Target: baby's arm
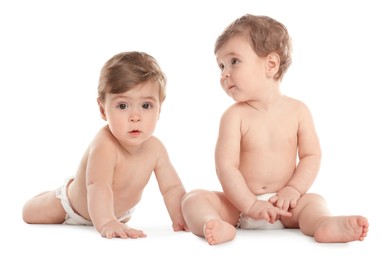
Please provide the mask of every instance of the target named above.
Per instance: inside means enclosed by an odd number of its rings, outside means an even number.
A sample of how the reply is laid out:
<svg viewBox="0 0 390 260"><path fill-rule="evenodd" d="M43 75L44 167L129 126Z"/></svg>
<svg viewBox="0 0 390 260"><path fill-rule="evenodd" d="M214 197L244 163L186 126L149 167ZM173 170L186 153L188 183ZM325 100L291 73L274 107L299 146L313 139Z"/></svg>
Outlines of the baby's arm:
<svg viewBox="0 0 390 260"><path fill-rule="evenodd" d="M114 212L114 198L112 188L113 168L114 170L116 159L116 154L115 149L110 149L109 145L97 144L91 147L89 155L86 175L87 193L87 200L89 213L92 221L96 229L103 237L110 238L116 237L125 238L132 238L145 237L142 231L129 228L128 226L117 219Z"/></svg>
<svg viewBox="0 0 390 260"><path fill-rule="evenodd" d="M310 189L319 171L321 158L321 151L319 141L315 129L312 117L308 108L301 102L298 109L298 120L299 124L297 133L299 142L298 145L298 151L299 161L292 178L284 188L278 191L277 195L271 198L269 202L282 209L295 208L298 199Z"/></svg>
<svg viewBox="0 0 390 260"><path fill-rule="evenodd" d="M225 194L237 209L245 214L249 212L250 208L254 205L257 200L256 196L250 190L239 168L240 161L241 129L241 120L240 109L234 106L226 111L223 115L220 122L219 133L216 146L215 157L217 175Z"/></svg>
<svg viewBox="0 0 390 260"><path fill-rule="evenodd" d="M181 205L181 200L186 192L184 187L178 175L169 158L169 156L163 144L156 138L156 148L153 150L158 152L158 158L156 166L154 171L159 187L160 191L162 195L167 209L169 214L172 221L172 226L175 231L187 231L189 230L185 222L182 214Z"/></svg>

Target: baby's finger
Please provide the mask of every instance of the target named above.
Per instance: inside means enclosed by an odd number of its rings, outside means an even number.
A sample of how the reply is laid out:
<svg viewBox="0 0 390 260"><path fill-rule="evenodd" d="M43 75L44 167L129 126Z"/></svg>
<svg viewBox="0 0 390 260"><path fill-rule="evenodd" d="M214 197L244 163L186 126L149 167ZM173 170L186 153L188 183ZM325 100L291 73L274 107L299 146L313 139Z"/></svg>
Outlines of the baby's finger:
<svg viewBox="0 0 390 260"><path fill-rule="evenodd" d="M184 228L182 224L173 224L172 226L174 231L180 231L184 230Z"/></svg>
<svg viewBox="0 0 390 260"><path fill-rule="evenodd" d="M270 216L269 222L272 224L275 222L278 215L276 210L270 210L269 216Z"/></svg>
<svg viewBox="0 0 390 260"><path fill-rule="evenodd" d="M268 208L264 210L260 213L260 219L262 218L269 222L271 220L270 215L270 208Z"/></svg>
<svg viewBox="0 0 390 260"><path fill-rule="evenodd" d="M108 239L112 239L114 235L112 231L107 231L107 233L106 231L104 235L103 233L103 237L106 237Z"/></svg>
<svg viewBox="0 0 390 260"><path fill-rule="evenodd" d="M288 211L289 207L290 209L290 205L289 201L285 200L281 209L285 210L283 211Z"/></svg>
<svg viewBox="0 0 390 260"><path fill-rule="evenodd" d="M293 214L292 213L285 210L279 210L279 215L287 217L289 217Z"/></svg>
<svg viewBox="0 0 390 260"><path fill-rule="evenodd" d="M187 225L188 224L184 224L183 230L187 232L190 231Z"/></svg>
<svg viewBox="0 0 390 260"><path fill-rule="evenodd" d="M188 229L187 225L183 224L179 224L179 225L174 226L174 231L189 231L189 227Z"/></svg>
<svg viewBox="0 0 390 260"><path fill-rule="evenodd" d="M276 202L275 206L280 209L285 209L283 208L286 202L284 199L278 198L277 203Z"/></svg>
<svg viewBox="0 0 390 260"><path fill-rule="evenodd" d="M292 208L294 208L297 204L297 199L293 199L292 201L291 199L290 206Z"/></svg>
<svg viewBox="0 0 390 260"><path fill-rule="evenodd" d="M130 229L129 229L125 231L127 235L127 237L134 239L136 239L140 236L137 235L137 233Z"/></svg>
<svg viewBox="0 0 390 260"><path fill-rule="evenodd" d="M127 233L130 238L139 238L146 237L146 236L143 232L142 230L129 229L128 231L127 229Z"/></svg>
<svg viewBox="0 0 390 260"><path fill-rule="evenodd" d="M277 202L278 204L280 200L280 198L276 193L274 196L270 197L268 201L275 206L276 206Z"/></svg>
<svg viewBox="0 0 390 260"><path fill-rule="evenodd" d="M115 232L115 237L118 237L124 239L128 238L128 236L124 230L119 230Z"/></svg>

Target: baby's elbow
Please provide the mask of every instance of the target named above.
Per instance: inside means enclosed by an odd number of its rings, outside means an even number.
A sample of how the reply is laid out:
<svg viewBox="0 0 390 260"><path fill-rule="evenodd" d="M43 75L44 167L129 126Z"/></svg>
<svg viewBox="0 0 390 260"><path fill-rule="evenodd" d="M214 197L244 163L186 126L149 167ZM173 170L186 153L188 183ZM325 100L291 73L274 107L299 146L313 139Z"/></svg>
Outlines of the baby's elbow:
<svg viewBox="0 0 390 260"><path fill-rule="evenodd" d="M313 154L311 157L311 163L314 169L312 169L316 172L318 172L320 168L321 164L321 154L320 152L316 154Z"/></svg>
<svg viewBox="0 0 390 260"><path fill-rule="evenodd" d="M174 196L177 196L181 198L187 192L182 184L183 183L178 183L161 190L161 194L165 197L166 196L171 196L169 195L174 194Z"/></svg>

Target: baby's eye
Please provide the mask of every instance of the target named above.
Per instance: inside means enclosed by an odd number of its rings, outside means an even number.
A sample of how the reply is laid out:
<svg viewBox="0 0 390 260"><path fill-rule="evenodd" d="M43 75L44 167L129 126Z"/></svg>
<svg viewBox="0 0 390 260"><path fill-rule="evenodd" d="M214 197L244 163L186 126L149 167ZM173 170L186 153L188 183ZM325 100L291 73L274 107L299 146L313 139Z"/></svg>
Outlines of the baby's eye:
<svg viewBox="0 0 390 260"><path fill-rule="evenodd" d="M220 65L219 63L219 67L221 71L223 71L225 66L223 66L225 65L221 63Z"/></svg>
<svg viewBox="0 0 390 260"><path fill-rule="evenodd" d="M117 108L121 109L119 110L124 110L128 109L128 105L125 103L121 103L117 105Z"/></svg>
<svg viewBox="0 0 390 260"><path fill-rule="evenodd" d="M231 60L231 64L233 65L237 63L238 63L238 59L234 58Z"/></svg>
<svg viewBox="0 0 390 260"><path fill-rule="evenodd" d="M143 105L142 103L142 108L145 109L151 109L153 107L152 104L148 103L144 103Z"/></svg>

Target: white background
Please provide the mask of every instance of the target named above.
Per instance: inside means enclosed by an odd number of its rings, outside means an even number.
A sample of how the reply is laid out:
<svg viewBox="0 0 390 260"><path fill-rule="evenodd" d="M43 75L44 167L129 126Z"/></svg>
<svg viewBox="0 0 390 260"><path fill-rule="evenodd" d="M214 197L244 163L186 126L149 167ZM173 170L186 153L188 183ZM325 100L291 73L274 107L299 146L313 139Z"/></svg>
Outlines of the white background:
<svg viewBox="0 0 390 260"><path fill-rule="evenodd" d="M389 255L384 246L390 230L387 222L388 202L389 147L389 62L390 58L388 37L390 20L384 1L206 1L39 1L15 1L0 1L0 168L2 183L0 191L2 233L0 259L31 259L109 258L160 257L165 258L232 257L245 256L264 258L292 258L370 257L374 254ZM155 134L164 142L187 190L198 188L221 190L214 171L214 149L220 116L231 102L219 85L219 73L213 52L215 39L230 22L247 13L267 15L285 23L294 43L293 62L282 84L282 90L285 94L304 101L311 109L322 145L323 161L319 176L311 190L325 196L334 215L359 214L367 216L370 222L370 231L365 241L345 244L318 244L296 230L266 231L240 231L233 242L214 247L190 233L174 233L154 178L149 183L130 223L132 227L141 229L148 234L148 238L136 240L103 239L93 229L84 227L28 225L22 221L21 212L24 202L41 191L58 188L65 178L74 174L84 150L96 132L105 122L100 118L96 101L96 90L100 69L106 60L118 52L135 50L148 52L157 59L168 78L167 96Z"/></svg>

